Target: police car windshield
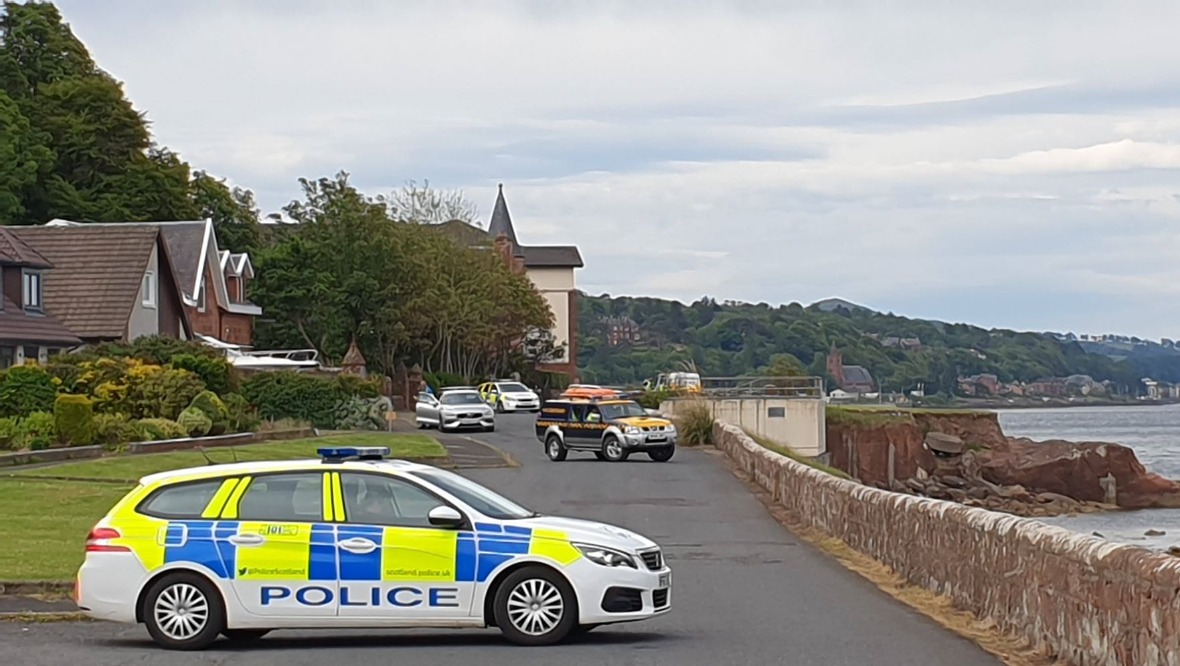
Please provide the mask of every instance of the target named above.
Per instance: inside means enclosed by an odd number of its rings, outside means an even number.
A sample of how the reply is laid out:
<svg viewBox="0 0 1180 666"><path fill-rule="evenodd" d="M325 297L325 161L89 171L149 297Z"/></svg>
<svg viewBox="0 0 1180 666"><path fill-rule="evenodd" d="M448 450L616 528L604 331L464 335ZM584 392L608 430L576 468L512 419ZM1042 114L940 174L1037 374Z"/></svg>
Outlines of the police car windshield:
<svg viewBox="0 0 1180 666"><path fill-rule="evenodd" d="M498 385L501 391L505 393L517 393L528 392L530 389L519 383L509 382L507 383L502 383Z"/></svg>
<svg viewBox="0 0 1180 666"><path fill-rule="evenodd" d="M638 416L646 416L646 410L636 402L626 402L624 403L613 403L599 405L604 418L608 420Z"/></svg>
<svg viewBox="0 0 1180 666"><path fill-rule="evenodd" d="M453 391L443 393L440 399L440 403L449 405L472 404L478 404L482 402L478 393L466 391Z"/></svg>
<svg viewBox="0 0 1180 666"><path fill-rule="evenodd" d="M490 518L502 520L519 519L534 517L539 515L499 495L493 491L456 474L442 470L414 471L415 475L447 492L481 513Z"/></svg>

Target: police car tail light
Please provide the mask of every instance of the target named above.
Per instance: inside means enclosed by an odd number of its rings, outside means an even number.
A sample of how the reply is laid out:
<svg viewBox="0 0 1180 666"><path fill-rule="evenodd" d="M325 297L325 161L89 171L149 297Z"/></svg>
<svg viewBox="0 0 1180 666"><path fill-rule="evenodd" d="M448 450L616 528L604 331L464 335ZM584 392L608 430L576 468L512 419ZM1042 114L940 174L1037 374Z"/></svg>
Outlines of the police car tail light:
<svg viewBox="0 0 1180 666"><path fill-rule="evenodd" d="M120 531L111 528L97 527L92 529L87 538L85 548L86 552L128 552L131 550L125 546L116 545L112 545L110 541L121 537Z"/></svg>
<svg viewBox="0 0 1180 666"><path fill-rule="evenodd" d="M581 544L575 543L574 545L586 558L599 565L610 567L622 567L637 568L635 561L631 556L625 553L611 549L587 544Z"/></svg>

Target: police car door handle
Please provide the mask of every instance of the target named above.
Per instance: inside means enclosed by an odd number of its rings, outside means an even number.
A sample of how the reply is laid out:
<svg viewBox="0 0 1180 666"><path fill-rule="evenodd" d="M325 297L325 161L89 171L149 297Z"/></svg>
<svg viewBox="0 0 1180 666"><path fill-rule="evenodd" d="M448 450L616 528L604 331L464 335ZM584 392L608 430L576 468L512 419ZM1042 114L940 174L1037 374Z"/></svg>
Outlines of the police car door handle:
<svg viewBox="0 0 1180 666"><path fill-rule="evenodd" d="M371 540L355 537L336 543L342 549L357 554L366 554L371 552L377 548L377 544Z"/></svg>
<svg viewBox="0 0 1180 666"><path fill-rule="evenodd" d="M248 533L230 536L227 540L235 545L244 546L251 546L260 545L265 542L265 538L261 535Z"/></svg>

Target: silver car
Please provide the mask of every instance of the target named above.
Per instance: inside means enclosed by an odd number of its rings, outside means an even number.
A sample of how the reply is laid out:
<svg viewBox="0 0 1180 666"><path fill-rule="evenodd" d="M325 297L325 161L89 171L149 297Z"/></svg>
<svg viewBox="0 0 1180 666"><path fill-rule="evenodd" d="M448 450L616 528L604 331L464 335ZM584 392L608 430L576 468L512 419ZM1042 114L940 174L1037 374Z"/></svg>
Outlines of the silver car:
<svg viewBox="0 0 1180 666"><path fill-rule="evenodd" d="M442 432L471 428L478 429L488 432L495 430L495 417L493 409L485 403L477 390L464 388L447 389L442 391L438 397L428 393L419 394L416 407L416 422L419 428L437 428Z"/></svg>

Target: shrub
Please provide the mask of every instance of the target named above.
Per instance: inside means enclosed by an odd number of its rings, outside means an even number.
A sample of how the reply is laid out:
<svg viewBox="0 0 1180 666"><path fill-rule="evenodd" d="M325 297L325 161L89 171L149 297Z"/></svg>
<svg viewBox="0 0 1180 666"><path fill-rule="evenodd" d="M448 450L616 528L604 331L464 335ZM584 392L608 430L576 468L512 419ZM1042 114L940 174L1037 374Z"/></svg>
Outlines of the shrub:
<svg viewBox="0 0 1180 666"><path fill-rule="evenodd" d="M341 430L381 430L387 425L383 415L388 408L388 401L382 398L368 399L355 396L351 396L341 402L337 409L336 420L334 427Z"/></svg>
<svg viewBox="0 0 1180 666"><path fill-rule="evenodd" d="M95 433L93 401L83 395L74 395L64 394L57 396L54 406L54 417L56 434L59 440L75 446L89 446L95 441Z"/></svg>
<svg viewBox="0 0 1180 666"><path fill-rule="evenodd" d="M189 407L180 413L178 420L179 424L189 436L196 437L204 436L208 434L213 426L212 420L203 412L199 409L194 407Z"/></svg>
<svg viewBox="0 0 1180 666"><path fill-rule="evenodd" d="M109 448L115 448L124 444L132 442L143 441L143 436L130 420L127 415L119 413L101 413L94 416L94 424L97 443Z"/></svg>
<svg viewBox="0 0 1180 666"><path fill-rule="evenodd" d="M45 411L36 411L19 420L18 429L18 436L21 447L31 450L39 450L47 448L56 441L54 415Z"/></svg>
<svg viewBox="0 0 1180 666"><path fill-rule="evenodd" d="M689 446L693 446L712 443L714 420L708 405L701 401L688 399L675 417L680 443Z"/></svg>
<svg viewBox="0 0 1180 666"><path fill-rule="evenodd" d="M209 418L211 425L208 434L217 435L224 434L228 428L229 415L226 405L216 394L209 390L205 390L195 396L188 408L199 410Z"/></svg>
<svg viewBox="0 0 1180 666"><path fill-rule="evenodd" d="M258 414L258 410L247 400L241 395L237 393L229 393L222 398L228 413L228 432L250 432L256 430L262 422Z"/></svg>
<svg viewBox="0 0 1180 666"><path fill-rule="evenodd" d="M0 450L15 450L20 448L20 432L18 420L16 418L6 417L0 419Z"/></svg>
<svg viewBox="0 0 1180 666"><path fill-rule="evenodd" d="M136 421L133 424L144 440L153 441L186 438L188 434L183 426L172 420L160 418L150 418Z"/></svg>
<svg viewBox="0 0 1180 666"><path fill-rule="evenodd" d="M3 380L0 384L0 417L18 416L22 417L37 412L52 412L56 395L56 387L50 375L43 369L38 366L27 365L12 367L6 372Z"/></svg>
<svg viewBox="0 0 1180 666"><path fill-rule="evenodd" d="M258 412L263 418L271 420L294 418L312 422L315 426L325 428L332 427L335 421L337 407L346 396L341 383L335 380L289 371L259 373L242 382L241 393L249 402L258 408Z"/></svg>
<svg viewBox="0 0 1180 666"><path fill-rule="evenodd" d="M120 413L135 419L160 417L175 419L206 386L199 376L189 371L150 364L134 358L101 358L94 361L85 361L80 364L81 373L76 383L76 390L86 393L95 399L97 412L111 414Z"/></svg>
<svg viewBox="0 0 1180 666"><path fill-rule="evenodd" d="M380 378L362 378L356 375L344 374L339 374L337 377L337 382L341 391L344 396L357 396L363 398L378 398L381 394L381 382Z"/></svg>
<svg viewBox="0 0 1180 666"><path fill-rule="evenodd" d="M119 342L110 342L101 344L88 351L76 355L87 361L93 361L103 357L120 358L134 358L148 364L165 366L174 356L187 354L199 357L222 358L221 354L216 349L196 341L188 341L165 335L142 336L129 343Z"/></svg>
<svg viewBox="0 0 1180 666"><path fill-rule="evenodd" d="M80 363L63 361L58 360L45 365L45 369L55 383L59 392L66 393L78 393L77 385L82 373L82 369Z"/></svg>
<svg viewBox="0 0 1180 666"><path fill-rule="evenodd" d="M636 402L645 408L652 409L658 409L661 403L669 398L673 393L665 390L659 390L657 391L645 391L636 398Z"/></svg>
<svg viewBox="0 0 1180 666"><path fill-rule="evenodd" d="M189 353L174 355L168 363L174 368L190 371L201 378L207 389L219 395L228 393L236 388L237 378L232 364L226 358L203 356L199 356Z"/></svg>

